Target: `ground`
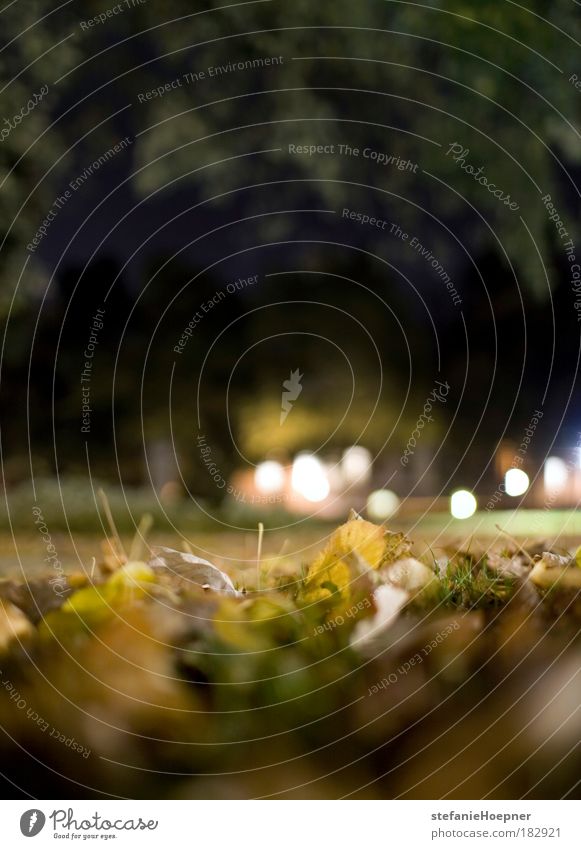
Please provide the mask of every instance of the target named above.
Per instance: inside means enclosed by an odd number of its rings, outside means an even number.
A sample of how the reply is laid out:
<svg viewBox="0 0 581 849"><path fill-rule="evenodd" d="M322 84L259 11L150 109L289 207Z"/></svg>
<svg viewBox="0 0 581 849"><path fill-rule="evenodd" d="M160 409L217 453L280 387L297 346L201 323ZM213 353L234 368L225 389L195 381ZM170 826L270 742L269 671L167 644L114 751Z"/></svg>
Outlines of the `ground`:
<svg viewBox="0 0 581 849"><path fill-rule="evenodd" d="M573 556L581 537L578 514L542 512L479 514L467 524L432 516L418 524L391 521L388 533L356 518L338 530L307 526L292 534L265 535L259 561L256 534L197 535L194 554L207 558L233 580L174 555L152 562L150 548L163 545L182 550L182 541L171 533L153 534L128 557L131 539L103 543L102 537L54 534L52 538L68 577L59 583L45 565L42 539L17 540L25 581L9 536L2 542L2 649L0 701L1 747L5 794L45 797L298 798L534 798L577 797L580 777L576 754L581 728L578 706L580 568Z"/></svg>

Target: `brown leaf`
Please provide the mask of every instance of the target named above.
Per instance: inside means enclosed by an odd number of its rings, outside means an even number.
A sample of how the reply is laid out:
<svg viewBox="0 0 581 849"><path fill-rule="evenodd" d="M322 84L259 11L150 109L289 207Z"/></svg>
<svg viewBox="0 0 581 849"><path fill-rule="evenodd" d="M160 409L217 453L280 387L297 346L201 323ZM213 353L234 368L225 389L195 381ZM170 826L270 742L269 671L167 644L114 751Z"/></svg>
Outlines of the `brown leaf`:
<svg viewBox="0 0 581 849"><path fill-rule="evenodd" d="M63 576L58 578L58 583L52 583L48 580L36 580L23 584L17 584L10 580L0 581L0 599L5 599L20 609L35 625L49 611L59 609L73 590L67 578Z"/></svg>

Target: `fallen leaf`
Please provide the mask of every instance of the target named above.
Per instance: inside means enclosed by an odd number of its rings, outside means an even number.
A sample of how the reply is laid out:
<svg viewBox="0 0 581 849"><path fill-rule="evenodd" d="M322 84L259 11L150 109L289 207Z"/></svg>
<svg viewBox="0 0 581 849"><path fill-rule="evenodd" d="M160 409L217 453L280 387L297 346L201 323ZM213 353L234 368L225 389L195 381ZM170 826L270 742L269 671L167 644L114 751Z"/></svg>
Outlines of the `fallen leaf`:
<svg viewBox="0 0 581 849"><path fill-rule="evenodd" d="M331 536L326 546L309 567L302 595L305 602L310 603L329 598L336 592L345 597L350 594L351 585L365 569L376 571L383 565L409 553L411 544L403 534L392 534L380 526L359 518L352 518L347 522L340 526Z"/></svg>
<svg viewBox="0 0 581 849"><path fill-rule="evenodd" d="M529 576L530 580L537 586L543 589L581 589L581 572L575 560L564 556L553 554L549 552L544 552L540 560L536 562Z"/></svg>
<svg viewBox="0 0 581 849"><path fill-rule="evenodd" d="M32 636L35 632L34 628L29 620L20 609L10 602L5 600L0 600L0 651L5 652L13 641L19 641Z"/></svg>
<svg viewBox="0 0 581 849"><path fill-rule="evenodd" d="M414 558L405 558L381 569L381 576L385 578L389 583L412 594L416 594L431 585L436 586L437 582L437 578L431 569L427 566Z"/></svg>
<svg viewBox="0 0 581 849"><path fill-rule="evenodd" d="M524 578L530 573L530 566L527 566L523 558L519 555L515 555L511 557L505 556L490 552L487 558L487 563L490 568L504 576L511 576L519 578Z"/></svg>
<svg viewBox="0 0 581 849"><path fill-rule="evenodd" d="M358 621L351 635L350 642L353 647L359 649L363 648L374 642L379 637L385 633L397 618L401 610L410 598L409 594L404 590L389 584L385 584L376 588L373 594L373 599L377 612L371 617Z"/></svg>
<svg viewBox="0 0 581 849"><path fill-rule="evenodd" d="M7 600L18 607L35 625L47 612L60 608L68 596L74 591L69 578L62 575L56 582L49 580L33 580L21 585L9 580L0 582L0 598Z"/></svg>
<svg viewBox="0 0 581 849"><path fill-rule="evenodd" d="M45 637L54 634L61 636L67 634L74 636L79 630L79 625L91 630L106 622L121 608L149 595L149 588L155 583L155 573L147 564L137 561L127 563L112 574L107 581L98 585L89 585L71 594L64 602L59 610L49 612L40 626L40 634Z"/></svg>
<svg viewBox="0 0 581 849"><path fill-rule="evenodd" d="M148 562L148 566L161 574L165 573L177 577L185 587L189 583L200 586L205 590L211 590L240 598L243 594L237 591L228 575L208 561L189 553L185 553L166 547L157 547L153 549L154 556Z"/></svg>

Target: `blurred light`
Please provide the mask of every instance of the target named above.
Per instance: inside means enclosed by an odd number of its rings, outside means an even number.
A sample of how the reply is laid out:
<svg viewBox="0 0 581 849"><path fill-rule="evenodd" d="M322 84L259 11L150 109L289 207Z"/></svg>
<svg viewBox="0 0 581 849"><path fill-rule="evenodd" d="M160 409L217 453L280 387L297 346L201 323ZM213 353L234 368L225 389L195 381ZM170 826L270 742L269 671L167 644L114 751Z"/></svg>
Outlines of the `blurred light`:
<svg viewBox="0 0 581 849"><path fill-rule="evenodd" d="M395 513L399 507L400 501L398 497L394 492L384 489L373 491L369 496L367 502L367 511L371 519L382 520L387 519Z"/></svg>
<svg viewBox="0 0 581 849"><path fill-rule="evenodd" d="M266 461L259 464L256 468L254 476L255 484L256 488L263 494L269 494L278 492L283 489L285 481L285 475L283 466L279 463L275 461Z"/></svg>
<svg viewBox="0 0 581 849"><path fill-rule="evenodd" d="M307 500L313 502L319 502L324 500L328 495L330 491L330 485L323 465L314 455L306 454L300 454L295 459L293 463L291 478L291 482L293 489Z"/></svg>
<svg viewBox="0 0 581 849"><path fill-rule="evenodd" d="M450 502L450 510L453 517L457 519L465 519L471 517L475 512L477 508L477 501L473 494L466 490L458 490L452 494Z"/></svg>
<svg viewBox="0 0 581 849"><path fill-rule="evenodd" d="M368 479L371 472L372 458L371 452L363 446L354 445L346 449L343 453L341 463L341 469L344 480L348 483L365 483Z"/></svg>
<svg viewBox="0 0 581 849"><path fill-rule="evenodd" d="M560 457L550 457L545 461L544 468L544 484L546 489L552 491L560 491L567 485L568 471L565 463Z"/></svg>
<svg viewBox="0 0 581 849"><path fill-rule="evenodd" d="M512 468L505 473L505 490L507 495L514 497L519 496L525 493L529 487L530 482L528 476L522 469Z"/></svg>

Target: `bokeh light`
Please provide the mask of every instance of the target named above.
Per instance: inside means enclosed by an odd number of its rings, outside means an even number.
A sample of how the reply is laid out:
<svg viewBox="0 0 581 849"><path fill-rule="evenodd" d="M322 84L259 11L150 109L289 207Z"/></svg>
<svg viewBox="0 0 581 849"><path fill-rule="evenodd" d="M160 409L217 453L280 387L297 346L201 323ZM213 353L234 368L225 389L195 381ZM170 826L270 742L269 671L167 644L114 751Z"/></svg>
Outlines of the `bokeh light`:
<svg viewBox="0 0 581 849"><path fill-rule="evenodd" d="M311 502L321 502L329 495L330 486L324 466L316 456L306 453L302 453L295 458L292 468L291 483L295 492Z"/></svg>
<svg viewBox="0 0 581 849"><path fill-rule="evenodd" d="M561 491L566 486L568 477L568 472L566 464L560 457L548 457L544 465L544 484L546 489L553 492Z"/></svg>
<svg viewBox="0 0 581 849"><path fill-rule="evenodd" d="M522 469L512 468L505 473L505 490L508 495L514 497L520 496L528 490L530 483L529 477Z"/></svg>
<svg viewBox="0 0 581 849"><path fill-rule="evenodd" d="M271 494L279 492L283 489L285 481L285 474L283 466L279 463L275 461L266 461L261 463L256 467L255 474L255 485L259 492L266 494Z"/></svg>
<svg viewBox="0 0 581 849"><path fill-rule="evenodd" d="M393 491L385 489L381 489L371 492L367 501L367 513L371 519L382 521L390 517L396 513L400 504L400 499Z"/></svg>
<svg viewBox="0 0 581 849"><path fill-rule="evenodd" d="M368 481L371 473L372 461L372 456L369 450L362 446L354 445L344 450L341 461L341 470L345 482L350 484L357 483L362 484Z"/></svg>
<svg viewBox="0 0 581 849"><path fill-rule="evenodd" d="M473 494L466 490L458 490L452 494L450 502L450 511L453 517L457 519L466 519L470 517L476 512L477 506L477 501Z"/></svg>

